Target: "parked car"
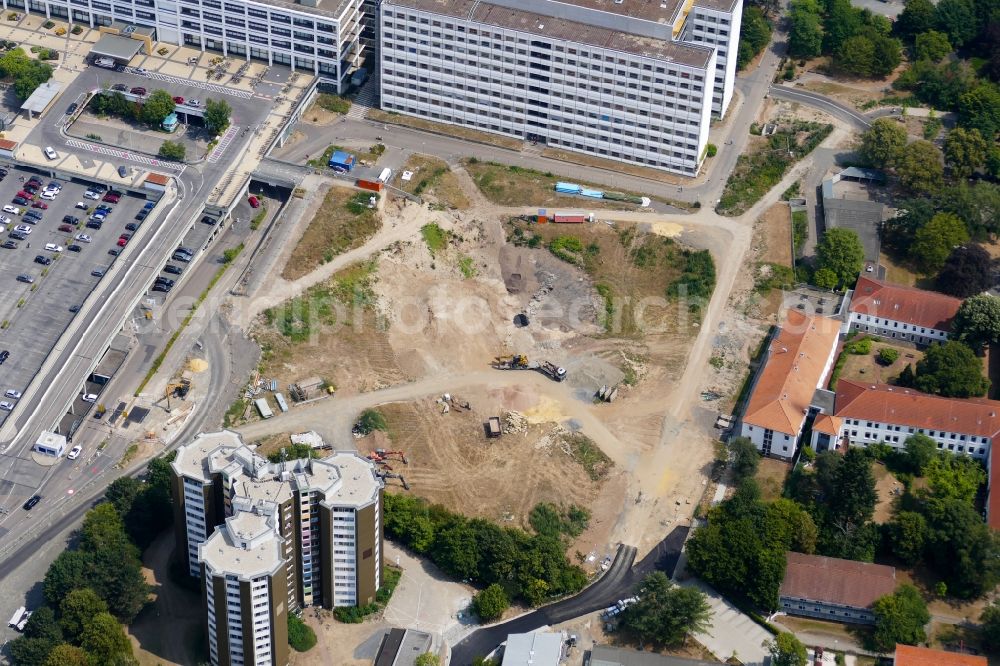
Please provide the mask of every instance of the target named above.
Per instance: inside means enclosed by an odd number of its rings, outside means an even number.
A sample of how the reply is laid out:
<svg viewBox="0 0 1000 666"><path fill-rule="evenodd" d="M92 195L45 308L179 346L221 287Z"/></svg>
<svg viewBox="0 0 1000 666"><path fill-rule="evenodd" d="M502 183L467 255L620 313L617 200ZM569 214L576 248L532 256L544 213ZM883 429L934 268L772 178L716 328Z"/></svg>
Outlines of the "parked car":
<svg viewBox="0 0 1000 666"><path fill-rule="evenodd" d="M126 237L120 237L117 242L118 246L124 248L127 244L129 239Z"/></svg>
<svg viewBox="0 0 1000 666"><path fill-rule="evenodd" d="M117 83L119 84L114 84L111 89L114 91L124 92L128 91L128 87L127 85L122 83Z"/></svg>
<svg viewBox="0 0 1000 666"><path fill-rule="evenodd" d="M91 276L102 278L105 274L105 269L99 268L97 269L96 269L91 272Z"/></svg>
<svg viewBox="0 0 1000 666"><path fill-rule="evenodd" d="M163 284L171 287L175 285L175 281L169 278L162 276L158 276L153 283L158 284Z"/></svg>
<svg viewBox="0 0 1000 666"><path fill-rule="evenodd" d="M11 353L7 350L2 350L4 351L0 351L0 365L1 365L9 358L10 354Z"/></svg>
<svg viewBox="0 0 1000 666"><path fill-rule="evenodd" d="M151 210L156 206L155 202L146 202L143 207L143 210L147 210L147 211Z"/></svg>
<svg viewBox="0 0 1000 666"><path fill-rule="evenodd" d="M95 220L89 220L85 226L90 229L98 230L101 229L103 222L99 219Z"/></svg>
<svg viewBox="0 0 1000 666"><path fill-rule="evenodd" d="M198 99L188 99L186 103L188 106L196 108L200 108L202 106L202 102Z"/></svg>
<svg viewBox="0 0 1000 666"><path fill-rule="evenodd" d="M126 224L125 228L127 232L128 231L136 231L139 227L139 223L133 222Z"/></svg>
<svg viewBox="0 0 1000 666"><path fill-rule="evenodd" d="M71 115L76 111L78 107L78 103L75 102L70 104L66 111L66 115Z"/></svg>
<svg viewBox="0 0 1000 666"><path fill-rule="evenodd" d="M32 231L31 227L22 224L14 227L15 231L24 234L30 234Z"/></svg>
<svg viewBox="0 0 1000 666"><path fill-rule="evenodd" d="M0 246L5 249L17 249L18 245L14 240L5 240Z"/></svg>
<svg viewBox="0 0 1000 666"><path fill-rule="evenodd" d="M112 256L119 256L121 252L121 248L117 247L112 247L114 248L109 249L108 254Z"/></svg>
<svg viewBox="0 0 1000 666"><path fill-rule="evenodd" d="M66 247L68 251L78 253L82 251L82 247L76 244L72 244Z"/></svg>
<svg viewBox="0 0 1000 666"><path fill-rule="evenodd" d="M148 215L149 211L145 210L141 210L136 215L134 219L141 221L145 220Z"/></svg>
<svg viewBox="0 0 1000 666"><path fill-rule="evenodd" d="M81 399L85 402L92 403L96 402L97 398L97 394L91 393L85 393L81 395Z"/></svg>
<svg viewBox="0 0 1000 666"><path fill-rule="evenodd" d="M34 506L38 504L42 498L40 495L35 495L30 498L22 505L24 510L31 510Z"/></svg>
<svg viewBox="0 0 1000 666"><path fill-rule="evenodd" d="M45 190L50 190L61 191L63 186L61 182L53 180L46 186Z"/></svg>
<svg viewBox="0 0 1000 666"><path fill-rule="evenodd" d="M12 200L12 203L22 206L27 206L30 202L31 199L19 196L15 196ZM3 209L7 212L11 211L6 211L6 207Z"/></svg>
<svg viewBox="0 0 1000 666"><path fill-rule="evenodd" d="M4 392L5 397L10 398L16 400L22 398L22 393L13 389L9 389Z"/></svg>
<svg viewBox="0 0 1000 666"><path fill-rule="evenodd" d="M77 459L82 452L82 445L75 445L70 451L67 455L67 460L73 460Z"/></svg>
<svg viewBox="0 0 1000 666"><path fill-rule="evenodd" d="M75 226L67 224L63 224L58 227L58 231L66 233L70 233L75 231Z"/></svg>
<svg viewBox="0 0 1000 666"><path fill-rule="evenodd" d="M33 203L32 202L31 207L35 209L46 210L48 209L48 204L41 201L37 201Z"/></svg>
<svg viewBox="0 0 1000 666"><path fill-rule="evenodd" d="M14 407L14 403L7 401L0 401L0 410L8 411L12 411Z"/></svg>
<svg viewBox="0 0 1000 666"><path fill-rule="evenodd" d="M62 219L62 221L68 224L75 224L79 223L79 218L71 215L65 215Z"/></svg>
<svg viewBox="0 0 1000 666"><path fill-rule="evenodd" d="M40 195L42 199L49 201L54 201L58 195L58 191L46 190Z"/></svg>
<svg viewBox="0 0 1000 666"><path fill-rule="evenodd" d="M253 195L248 196L248 202L251 208L255 209L259 208L261 204L259 199Z"/></svg>
<svg viewBox="0 0 1000 666"><path fill-rule="evenodd" d="M201 222L209 225L213 225L214 226L217 222L217 220L209 216L204 216L201 218Z"/></svg>
<svg viewBox="0 0 1000 666"><path fill-rule="evenodd" d="M186 102L184 98L179 96L175 96L174 98L173 96L173 102L174 100L175 104L182 105Z"/></svg>
<svg viewBox="0 0 1000 666"><path fill-rule="evenodd" d="M26 235L16 231L12 231L9 235L9 238L15 240L22 241L26 240Z"/></svg>
<svg viewBox="0 0 1000 666"><path fill-rule="evenodd" d="M119 176L124 179L128 177L128 172L127 168L123 165L122 165L118 167L117 171Z"/></svg>
<svg viewBox="0 0 1000 666"><path fill-rule="evenodd" d="M83 201L79 201L75 204L75 208L83 210L85 210L89 209L89 205L85 202Z"/></svg>
<svg viewBox="0 0 1000 666"><path fill-rule="evenodd" d="M95 211L100 211L109 214L113 211L113 207L109 205L103 203L99 204L95 207Z"/></svg>
<svg viewBox="0 0 1000 666"><path fill-rule="evenodd" d="M186 255L176 252L172 256L172 260L179 261L185 263L189 263L193 257L189 255Z"/></svg>
<svg viewBox="0 0 1000 666"><path fill-rule="evenodd" d="M169 264L164 267L163 271L169 274L178 275L182 274L183 270L181 267Z"/></svg>
<svg viewBox="0 0 1000 666"><path fill-rule="evenodd" d="M44 247L45 250L57 253L61 253L64 248L58 244L52 243L47 243Z"/></svg>
<svg viewBox="0 0 1000 666"><path fill-rule="evenodd" d="M51 259L42 255L35 255L34 262L41 265L47 266L53 263Z"/></svg>
<svg viewBox="0 0 1000 666"><path fill-rule="evenodd" d="M131 88L129 92L134 95L139 96L145 96L147 92L145 88L139 86Z"/></svg>
<svg viewBox="0 0 1000 666"><path fill-rule="evenodd" d="M34 283L34 277L29 274L19 274L16 279L20 282L30 284Z"/></svg>
<svg viewBox="0 0 1000 666"><path fill-rule="evenodd" d="M159 283L153 285L151 289L152 292L156 292L169 293L172 287Z"/></svg>
<svg viewBox="0 0 1000 666"><path fill-rule="evenodd" d="M51 147L45 147L44 152L45 156L50 160L56 160L59 156L57 152Z"/></svg>
<svg viewBox="0 0 1000 666"><path fill-rule="evenodd" d="M109 192L101 199L104 201L109 203L113 203L117 204L120 200L120 193L113 192Z"/></svg>
<svg viewBox="0 0 1000 666"><path fill-rule="evenodd" d="M86 234L80 234L75 235L75 240L80 241L78 242L88 243L92 242L92 237Z"/></svg>
<svg viewBox="0 0 1000 666"><path fill-rule="evenodd" d="M91 190L87 190L84 194L85 199L97 200L101 200L101 193Z"/></svg>

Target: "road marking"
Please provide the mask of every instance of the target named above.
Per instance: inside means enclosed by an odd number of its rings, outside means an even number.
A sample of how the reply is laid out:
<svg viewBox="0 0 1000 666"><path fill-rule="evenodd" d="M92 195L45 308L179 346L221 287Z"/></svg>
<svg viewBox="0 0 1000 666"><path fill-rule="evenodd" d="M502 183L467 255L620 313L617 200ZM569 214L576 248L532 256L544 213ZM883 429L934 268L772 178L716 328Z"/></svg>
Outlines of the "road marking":
<svg viewBox="0 0 1000 666"><path fill-rule="evenodd" d="M70 147L85 150L103 155L131 161L163 169L174 171L179 175L186 169L186 165L180 164L173 162L160 160L103 145L91 143L74 139L69 139L64 143Z"/></svg>
<svg viewBox="0 0 1000 666"><path fill-rule="evenodd" d="M162 74L158 72L148 72L145 74L140 74L136 68L129 67L125 70L130 73L156 80L183 85L196 87L203 90L232 96L244 99L260 98L267 99L271 97L256 94L255 92L236 89L212 83L195 81L190 79L170 75Z"/></svg>
<svg viewBox="0 0 1000 666"><path fill-rule="evenodd" d="M232 142L239 130L239 126L230 126L221 138L206 161L209 163L217 163Z"/></svg>

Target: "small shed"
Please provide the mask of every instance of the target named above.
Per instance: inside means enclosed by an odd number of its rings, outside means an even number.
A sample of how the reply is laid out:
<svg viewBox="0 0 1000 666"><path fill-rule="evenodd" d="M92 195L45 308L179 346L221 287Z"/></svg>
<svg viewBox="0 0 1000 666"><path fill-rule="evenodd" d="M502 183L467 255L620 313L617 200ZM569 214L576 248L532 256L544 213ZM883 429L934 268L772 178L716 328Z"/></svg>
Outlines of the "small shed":
<svg viewBox="0 0 1000 666"><path fill-rule="evenodd" d="M90 49L90 55L95 58L102 57L110 58L120 65L127 65L142 49L145 41L105 31L100 38Z"/></svg>
<svg viewBox="0 0 1000 666"><path fill-rule="evenodd" d="M66 448L67 440L65 436L55 433L47 431L42 431L33 448L34 451L43 455L54 457L59 457L63 455Z"/></svg>
<svg viewBox="0 0 1000 666"><path fill-rule="evenodd" d="M332 155L328 163L331 168L338 169L349 172L353 169L356 163L356 157L343 151L335 151Z"/></svg>
<svg viewBox="0 0 1000 666"><path fill-rule="evenodd" d="M21 111L24 111L27 119L30 120L35 116L43 114L52 103L61 91L62 84L56 81L50 80L38 86L24 102L21 107Z"/></svg>
<svg viewBox="0 0 1000 666"><path fill-rule="evenodd" d="M143 187L146 189L161 193L164 192L170 181L169 177L163 174L151 172L145 176Z"/></svg>
<svg viewBox="0 0 1000 666"><path fill-rule="evenodd" d="M16 149L18 145L17 142L6 139L0 139L0 157L10 159L14 158Z"/></svg>

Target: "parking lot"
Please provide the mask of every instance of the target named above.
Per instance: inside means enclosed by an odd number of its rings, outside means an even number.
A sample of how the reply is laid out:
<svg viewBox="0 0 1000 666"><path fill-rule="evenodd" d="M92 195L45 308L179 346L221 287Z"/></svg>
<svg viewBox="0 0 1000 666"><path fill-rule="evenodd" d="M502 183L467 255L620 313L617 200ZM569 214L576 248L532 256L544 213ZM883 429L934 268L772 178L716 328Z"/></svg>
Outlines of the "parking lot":
<svg viewBox="0 0 1000 666"><path fill-rule="evenodd" d="M40 195L53 179L37 176L41 184L28 206L16 205L20 213L2 212L4 216L12 219L2 236L2 241L11 241L17 247L0 247L0 280L5 296L0 302L0 350L9 350L9 356L0 368L0 389L23 391L79 308L118 256L120 235L135 233L126 229L126 224L153 225L163 218L162 211L153 211L144 223L134 219L146 205L145 199L122 194L119 203L109 203L84 197L89 185L77 182L61 182L61 191L51 200L43 200ZM34 174L27 170L11 169L0 185L0 206L8 205ZM100 228L86 228L89 216L101 205L111 209ZM15 240L10 233L21 225L30 231L23 240ZM26 219L31 210L42 215L32 224ZM75 225L63 219L68 215L79 219ZM9 413L0 410L0 423ZM32 204L44 205L48 208L31 208ZM87 208L77 207L78 202L83 203Z"/></svg>

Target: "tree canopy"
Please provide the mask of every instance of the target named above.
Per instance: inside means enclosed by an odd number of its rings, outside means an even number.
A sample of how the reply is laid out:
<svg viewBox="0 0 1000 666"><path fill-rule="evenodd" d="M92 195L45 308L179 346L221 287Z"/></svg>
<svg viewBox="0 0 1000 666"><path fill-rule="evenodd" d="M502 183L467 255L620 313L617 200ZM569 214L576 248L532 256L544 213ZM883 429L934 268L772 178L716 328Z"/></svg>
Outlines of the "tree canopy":
<svg viewBox="0 0 1000 666"><path fill-rule="evenodd" d="M787 632L780 632L768 646L771 658L770 666L808 666L808 654L805 645L792 634Z"/></svg>
<svg viewBox="0 0 1000 666"><path fill-rule="evenodd" d="M627 607L620 615L620 625L624 630L637 636L643 641L650 641L669 647L682 645L689 634L706 630L710 625L711 611L704 594L698 588L675 586L663 572L655 571L645 577L637 589L638 601Z"/></svg>
<svg viewBox="0 0 1000 666"><path fill-rule="evenodd" d="M892 166L901 155L907 144L907 133L904 126L892 118L879 118L874 120L869 128L862 134L860 151L863 157L877 167L883 168Z"/></svg>
<svg viewBox="0 0 1000 666"><path fill-rule="evenodd" d="M967 129L959 127L949 132L945 140L945 160L950 169L953 176L957 178L967 178L975 172L985 166L989 146L978 129L974 127Z"/></svg>
<svg viewBox="0 0 1000 666"><path fill-rule="evenodd" d="M953 49L946 34L935 30L928 30L917 35L915 39L914 50L917 59L938 62L942 60L951 53Z"/></svg>
<svg viewBox="0 0 1000 666"><path fill-rule="evenodd" d="M85 624L81 638L82 647L97 663L106 664L120 663L121 659L131 659L133 655L132 645L118 621L110 613L99 613L93 617Z"/></svg>
<svg viewBox="0 0 1000 666"><path fill-rule="evenodd" d="M737 68L742 70L769 44L772 34L772 28L762 9L754 6L745 6L743 10L737 60Z"/></svg>
<svg viewBox="0 0 1000 666"><path fill-rule="evenodd" d="M838 228L831 228L826 230L816 246L817 262L817 267L821 269L830 269L837 277L839 287L853 284L862 268L864 259L864 250L857 233L850 229Z"/></svg>
<svg viewBox="0 0 1000 666"><path fill-rule="evenodd" d="M174 112L176 105L170 93L165 90L159 89L152 91L145 99L142 104L140 115L141 120L151 126L159 126L167 116Z"/></svg>
<svg viewBox="0 0 1000 666"><path fill-rule="evenodd" d="M472 609L480 619L485 622L489 622L500 618L509 606L509 601L506 594L503 589L499 584L493 583L484 590L473 596L472 603Z"/></svg>
<svg viewBox="0 0 1000 666"><path fill-rule="evenodd" d="M897 175L901 184L912 191L921 193L934 191L943 181L943 165L941 152L933 143L923 140L918 140L911 143L904 148L895 164Z"/></svg>
<svg viewBox="0 0 1000 666"><path fill-rule="evenodd" d="M983 376L982 362L969 347L959 341L949 341L939 345L932 345L927 349L923 358L916 365L915 388L923 392L949 397L965 398L980 397L986 394L990 384L989 380Z"/></svg>
<svg viewBox="0 0 1000 666"><path fill-rule="evenodd" d="M953 319L952 328L953 337L977 349L992 343L1000 343L1000 298L987 293L982 293L970 297L963 302Z"/></svg>
<svg viewBox="0 0 1000 666"><path fill-rule="evenodd" d="M922 272L929 275L936 273L942 269L947 259L955 249L970 239L964 222L956 216L950 213L937 213L925 225L916 231L913 243L910 249L914 265Z"/></svg>
<svg viewBox="0 0 1000 666"><path fill-rule="evenodd" d="M210 133L218 134L226 130L230 124L232 109L228 103L223 99L207 99L204 115L205 127Z"/></svg>
<svg viewBox="0 0 1000 666"><path fill-rule="evenodd" d="M947 258L943 267L936 278L936 288L944 293L961 298L966 298L983 292L992 286L992 260L988 252L979 245L973 244L966 244L955 248Z"/></svg>
<svg viewBox="0 0 1000 666"><path fill-rule="evenodd" d="M22 101L27 99L36 88L50 79L54 69L48 64L29 57L20 47L9 50L0 57L0 78L12 81L15 93L18 99Z"/></svg>
<svg viewBox="0 0 1000 666"><path fill-rule="evenodd" d="M878 651L886 653L893 651L897 643L916 645L926 640L924 625L930 621L930 616L925 603L918 590L911 585L905 584L898 587L894 593L882 597L875 601L873 608L875 623L873 642Z"/></svg>
<svg viewBox="0 0 1000 666"><path fill-rule="evenodd" d="M749 438L743 437L733 437L727 444L732 465L734 480L737 484L744 479L753 477L756 472L760 462L761 456Z"/></svg>

